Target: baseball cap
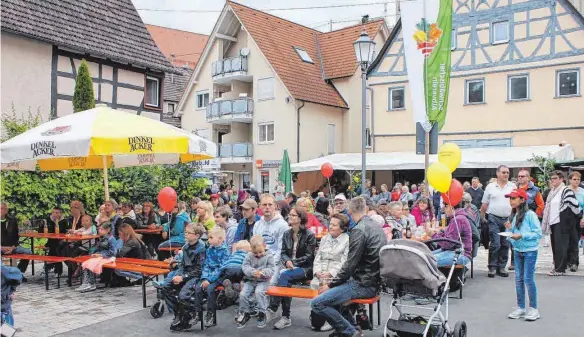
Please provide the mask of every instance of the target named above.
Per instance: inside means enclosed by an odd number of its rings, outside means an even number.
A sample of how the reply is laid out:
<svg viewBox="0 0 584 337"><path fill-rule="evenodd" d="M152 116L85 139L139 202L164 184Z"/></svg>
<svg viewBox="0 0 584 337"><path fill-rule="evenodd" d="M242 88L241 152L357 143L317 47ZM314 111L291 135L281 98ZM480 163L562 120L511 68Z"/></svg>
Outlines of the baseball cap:
<svg viewBox="0 0 584 337"><path fill-rule="evenodd" d="M210 200L217 199L219 199L219 195L217 194L213 194L210 196Z"/></svg>
<svg viewBox="0 0 584 337"><path fill-rule="evenodd" d="M510 193L505 195L506 198L515 198L520 197L524 199L528 199L528 195L527 194L524 190L520 189L515 189Z"/></svg>
<svg viewBox="0 0 584 337"><path fill-rule="evenodd" d="M337 194L334 199L335 200L341 200L345 201L347 200L344 194L340 193L341 194Z"/></svg>
<svg viewBox="0 0 584 337"><path fill-rule="evenodd" d="M256 201L252 199L246 199L241 206L242 208L253 209L257 209L258 207L258 205Z"/></svg>

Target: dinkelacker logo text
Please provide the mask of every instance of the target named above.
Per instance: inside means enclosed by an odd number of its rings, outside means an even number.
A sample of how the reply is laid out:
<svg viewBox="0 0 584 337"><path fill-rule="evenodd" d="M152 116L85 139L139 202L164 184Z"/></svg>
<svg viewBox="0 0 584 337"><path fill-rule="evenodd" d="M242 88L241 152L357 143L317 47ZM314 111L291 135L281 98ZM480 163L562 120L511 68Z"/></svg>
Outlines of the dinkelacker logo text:
<svg viewBox="0 0 584 337"><path fill-rule="evenodd" d="M138 137L130 137L128 138L128 142L130 146L130 152L134 152L139 150L143 150L152 152L153 148L154 142L152 137L136 136Z"/></svg>
<svg viewBox="0 0 584 337"><path fill-rule="evenodd" d="M32 143L31 146L31 150L33 153L33 158L34 158L41 155L46 155L55 156L54 152L56 148L55 143L52 141L37 141L39 142Z"/></svg>

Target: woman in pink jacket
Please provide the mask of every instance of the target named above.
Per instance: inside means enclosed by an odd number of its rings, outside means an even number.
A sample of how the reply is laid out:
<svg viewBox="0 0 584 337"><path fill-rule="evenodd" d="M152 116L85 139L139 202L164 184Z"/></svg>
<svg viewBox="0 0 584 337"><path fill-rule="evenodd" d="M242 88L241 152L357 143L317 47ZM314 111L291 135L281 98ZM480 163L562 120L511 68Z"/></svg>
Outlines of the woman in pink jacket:
<svg viewBox="0 0 584 337"><path fill-rule="evenodd" d="M421 197L415 204L411 211L411 215L413 215L415 219L418 226L424 226L428 222L433 220L433 214L434 214L432 205L427 197Z"/></svg>

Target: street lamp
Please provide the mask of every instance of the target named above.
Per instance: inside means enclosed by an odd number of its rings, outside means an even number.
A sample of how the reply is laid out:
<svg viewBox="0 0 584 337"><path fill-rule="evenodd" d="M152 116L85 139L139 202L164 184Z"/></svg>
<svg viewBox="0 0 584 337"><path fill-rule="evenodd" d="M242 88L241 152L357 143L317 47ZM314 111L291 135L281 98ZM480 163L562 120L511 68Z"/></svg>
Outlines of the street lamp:
<svg viewBox="0 0 584 337"><path fill-rule="evenodd" d="M366 91L367 69L373 60L373 56L376 43L370 39L366 31L363 31L358 39L354 43L354 47L357 60L361 67L362 73L362 145L361 186L361 190L362 194L365 193L366 187L366 137L367 139L366 130L366 106L367 102Z"/></svg>

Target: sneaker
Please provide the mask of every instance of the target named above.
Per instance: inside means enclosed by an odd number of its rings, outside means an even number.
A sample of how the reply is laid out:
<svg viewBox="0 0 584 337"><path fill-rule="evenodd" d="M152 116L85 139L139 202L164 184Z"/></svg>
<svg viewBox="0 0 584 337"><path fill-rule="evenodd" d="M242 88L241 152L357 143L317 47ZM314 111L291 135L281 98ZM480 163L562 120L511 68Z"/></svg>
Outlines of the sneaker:
<svg viewBox="0 0 584 337"><path fill-rule="evenodd" d="M237 323L237 328L240 329L244 328L251 318L251 317L248 313L244 313L241 320L238 322Z"/></svg>
<svg viewBox="0 0 584 337"><path fill-rule="evenodd" d="M332 330L333 328L327 321L320 329L320 331L324 332Z"/></svg>
<svg viewBox="0 0 584 337"><path fill-rule="evenodd" d="M534 308L528 308L524 317L526 321L534 321L540 318L540 315L538 310Z"/></svg>
<svg viewBox="0 0 584 337"><path fill-rule="evenodd" d="M570 271L573 272L577 272L578 268L578 265L574 264L573 264L569 266Z"/></svg>
<svg viewBox="0 0 584 337"><path fill-rule="evenodd" d="M76 287L75 291L80 292L81 292L89 288L90 286L89 284L85 283L81 284L77 289Z"/></svg>
<svg viewBox="0 0 584 337"><path fill-rule="evenodd" d="M238 323L242 321L244 316L244 313L240 311L237 311L235 317L234 316L235 323Z"/></svg>
<svg viewBox="0 0 584 337"><path fill-rule="evenodd" d="M525 309L517 308L511 313L507 316L511 319L518 319L526 316L526 311Z"/></svg>
<svg viewBox="0 0 584 337"><path fill-rule="evenodd" d="M185 320L187 322L191 322L192 319L192 325L196 325L201 321L202 317L202 312L195 312L193 316L191 318L190 314L188 315L187 316Z"/></svg>
<svg viewBox="0 0 584 337"><path fill-rule="evenodd" d="M267 323L266 318L266 314L261 312L259 313L258 314L257 323L257 327L261 329L266 327Z"/></svg>
<svg viewBox="0 0 584 337"><path fill-rule="evenodd" d="M503 269L498 269L496 272L497 275L501 277L507 277L510 275L505 271L504 267Z"/></svg>
<svg viewBox="0 0 584 337"><path fill-rule="evenodd" d="M204 321L204 326L207 327L212 327L216 325L215 320L215 315L211 312L208 311L206 314Z"/></svg>
<svg viewBox="0 0 584 337"><path fill-rule="evenodd" d="M275 329L273 330L281 330L287 327L290 327L291 325L291 319L288 317L284 317L284 316L277 322L276 322L273 328Z"/></svg>
<svg viewBox="0 0 584 337"><path fill-rule="evenodd" d="M494 278L496 273L495 269L493 268L489 268L488 275L489 278Z"/></svg>
<svg viewBox="0 0 584 337"><path fill-rule="evenodd" d="M232 283L230 280L226 279L223 282L224 292L226 297L232 299L236 298L238 295L238 294L234 288Z"/></svg>
<svg viewBox="0 0 584 337"><path fill-rule="evenodd" d="M272 310L273 309L267 308L265 316L266 324L270 322L277 317L277 312Z"/></svg>
<svg viewBox="0 0 584 337"><path fill-rule="evenodd" d="M170 330L176 331L180 327L181 323L180 315L176 314L170 326Z"/></svg>
<svg viewBox="0 0 584 337"><path fill-rule="evenodd" d="M257 317L259 313L257 309L251 309L253 310L249 313L250 317Z"/></svg>
<svg viewBox="0 0 584 337"><path fill-rule="evenodd" d="M81 290L82 293L94 291L97 289L95 284L91 284L85 289Z"/></svg>

